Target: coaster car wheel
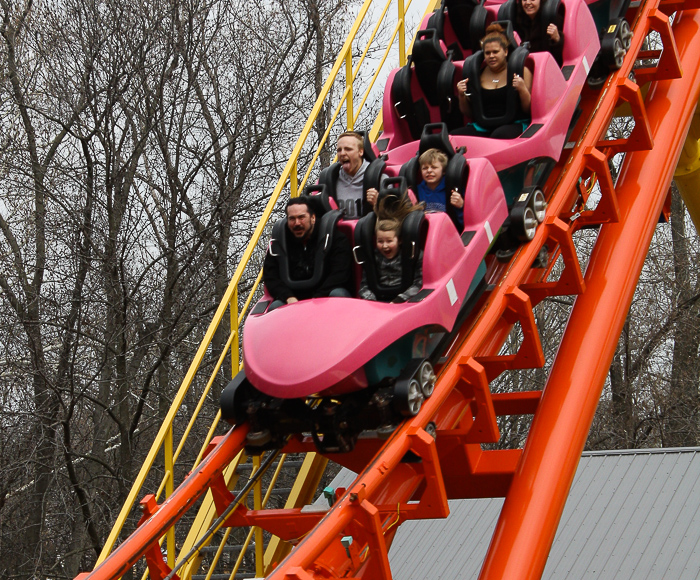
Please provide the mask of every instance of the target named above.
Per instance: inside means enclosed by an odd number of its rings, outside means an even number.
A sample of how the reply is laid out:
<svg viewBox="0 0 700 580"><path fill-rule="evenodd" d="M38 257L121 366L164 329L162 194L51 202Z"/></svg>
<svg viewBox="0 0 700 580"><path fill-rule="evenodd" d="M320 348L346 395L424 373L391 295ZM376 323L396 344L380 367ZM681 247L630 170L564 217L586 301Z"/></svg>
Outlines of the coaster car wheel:
<svg viewBox="0 0 700 580"><path fill-rule="evenodd" d="M613 52L614 66L618 69L622 67L627 50L624 47L623 42L619 36L614 39Z"/></svg>
<svg viewBox="0 0 700 580"><path fill-rule="evenodd" d="M401 380L397 381L394 391L394 402L396 410L404 417L411 417L417 415L421 408L424 400L424 396L419 382L415 377L408 380Z"/></svg>
<svg viewBox="0 0 700 580"><path fill-rule="evenodd" d="M221 394L220 401L221 414L222 418L232 425L239 425L247 420L247 410L248 404L252 399L257 391L247 379L243 369L229 383L224 389Z"/></svg>
<svg viewBox="0 0 700 580"><path fill-rule="evenodd" d="M249 432L246 438L246 446L253 448L262 448L266 445L272 441L272 435L269 429L260 429L262 430Z"/></svg>
<svg viewBox="0 0 700 580"><path fill-rule="evenodd" d="M536 218L539 224L544 221L546 214L546 210L547 204L543 192L539 189L534 191L532 199L532 207Z"/></svg>
<svg viewBox="0 0 700 580"><path fill-rule="evenodd" d="M535 213L530 205L527 206L518 208L518 211L512 217L512 225L518 239L522 242L530 242L534 237L538 222Z"/></svg>
<svg viewBox="0 0 700 580"><path fill-rule="evenodd" d="M619 25L618 35L622 42L625 51L629 51L631 44L631 40L633 36L633 33L630 27L629 23L626 19L622 19Z"/></svg>
<svg viewBox="0 0 700 580"><path fill-rule="evenodd" d="M423 361L418 370L417 376L423 396L427 399L433 394L436 381L436 377L432 365L429 361Z"/></svg>
<svg viewBox="0 0 700 580"><path fill-rule="evenodd" d="M592 66L587 79L587 84L591 89L596 90L603 86L608 76L609 72L608 66L603 63L599 55Z"/></svg>

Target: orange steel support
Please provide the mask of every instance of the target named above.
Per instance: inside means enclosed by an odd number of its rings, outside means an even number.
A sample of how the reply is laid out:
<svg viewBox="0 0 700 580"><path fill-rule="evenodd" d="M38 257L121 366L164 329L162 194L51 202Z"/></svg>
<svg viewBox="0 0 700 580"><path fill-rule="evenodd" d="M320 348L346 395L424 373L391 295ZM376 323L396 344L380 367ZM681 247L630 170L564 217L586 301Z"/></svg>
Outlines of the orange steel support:
<svg viewBox="0 0 700 580"><path fill-rule="evenodd" d="M385 491L396 475L393 463L382 460L393 456L408 429L419 429L429 417L437 423L437 445L449 498L506 495L509 509L501 519L482 574L484 578L536 578L541 574L613 352L577 359L580 350L573 351L577 366L565 354L571 347L564 344L558 369L588 367L589 375L577 383L583 390L566 403L569 383L563 380L559 387L561 397L549 396L550 403L543 405L549 390L557 392L550 382L536 410L535 421L540 427L530 436L523 455L518 450L486 452L460 434L461 421L450 426L441 414L449 395L475 371L473 353L491 368L493 376L505 368L524 368L523 359L528 357L533 368L542 362L531 334L525 301L517 285L528 279L531 262L545 241L558 238L566 252L573 229L556 216L568 216L575 198L576 182L589 166L600 171L613 151L643 150L656 145L656 153L663 161L660 168L648 163L646 169L657 176L648 180L647 196L632 197L630 184L615 191L608 172L604 173L602 205L588 217L588 225L595 219L612 224L622 218L625 225L618 226L628 235L632 229L637 259L632 261L627 250L614 267L603 267L601 277L594 270L603 266L598 258L589 268L595 289L590 293L570 255L566 267L569 273L562 288L541 281L521 286L539 296L560 292L584 292L576 309L578 325L590 325L584 347L599 349L601 321L609 333L608 342L614 346L623 320L665 195L679 147L697 96L696 65L687 60L697 47L698 36L684 31L691 16L676 18L688 70L693 70L679 87L676 80L653 89L645 104L638 87L627 78L634 60L630 59L619 73L611 77L598 102L588 103L593 113L571 158L561 164L546 222L531 243L524 246L478 314L478 320L465 326L466 337L449 365L442 370L435 393L418 416L402 428L358 478L350 490L270 577L323 578L336 575L323 562L344 562L349 577L388 578L367 573L342 552L338 540L351 523L349 496L361 493L371 499L384 482ZM656 73L658 77L671 78L680 72L674 36L669 33L667 16L649 2L639 8L632 52L639 51L647 30L662 30L667 43ZM629 102L637 128L627 140L601 143L614 109L622 101ZM501 338L518 320L526 336L517 356L496 357ZM599 278L614 275L626 288L615 298L601 294ZM508 402L500 396L497 403L533 410L536 395L514 393ZM673 114L659 102L668 85L675 83L673 98L679 109ZM595 254L609 256L618 240L604 235L600 241L605 245ZM632 182L631 174L639 169L640 161L633 162L622 179ZM542 491L533 489L533 471L544 480ZM645 236L639 235L639 224L646 224ZM577 330L569 330L569 340L575 341ZM646 70L647 78L656 79L655 73ZM662 131L660 120L671 121ZM572 448L568 438L579 436ZM569 411L560 418L562 407ZM454 481L463 480L461 489ZM582 407L581 398L589 403Z"/></svg>
<svg viewBox="0 0 700 580"><path fill-rule="evenodd" d="M400 425L386 441L360 438L354 452L329 457L360 474L347 490L336 490L336 503L327 511L236 509L224 522L229 526L259 526L296 546L268 577L274 579L354 578L391 579L387 553L399 524L409 519L447 517L449 498L507 497L482 572L481 578L538 578L542 572L627 310L698 96L700 80L696 55L700 53L700 13L678 13L671 31L668 15L660 10L658 0L643 1L632 13L635 36L623 68L609 78L601 92L583 91L581 120L572 133L573 146L557 165L545 189L548 203L547 216L531 242L520 247L508 265L492 264L489 278L493 281L446 354L434 392L417 415ZM246 425L230 431L200 465L162 506L144 500L150 515L89 578L116 580L145 555L154 575L162 579L171 572L157 561L157 541L208 488L214 495L219 513L232 501L230 493L221 483L221 472L245 442ZM559 295L578 296L544 392L491 393L488 383L505 370L542 367L544 358L532 309L545 298ZM485 451L481 444L499 441L497 416L535 414L525 449ZM651 57L640 49L650 29L658 32L665 45L657 66L634 70L638 81L653 82L646 96L629 77L636 57ZM603 225L584 280L572 238L578 227ZM602 142L616 106L627 102L636 127L628 139ZM614 152L629 152L617 184L613 182L607 163ZM583 208L590 192L580 184L589 179L599 182L601 198L594 210ZM523 337L514 354L501 354L501 346L517 323ZM309 438L292 438L283 451L293 453L315 450ZM550 259L547 268L533 268L531 264L546 243ZM559 258L565 267L556 280L548 278ZM682 3L666 4L666 10L681 8Z"/></svg>
<svg viewBox="0 0 700 580"><path fill-rule="evenodd" d="M697 102L700 84L696 57L700 52L700 11L678 13L675 19L673 29L684 72L681 80L655 82L647 97L647 112L654 138L654 150L628 154L617 185L617 196L620 206L620 223L602 226L586 275L586 291L578 297L529 434L522 458L513 478L480 579L502 579L540 578L593 417L658 217L661 212L686 133Z"/></svg>
<svg viewBox="0 0 700 580"><path fill-rule="evenodd" d="M209 486L222 472L242 447L248 431L247 425L231 431L226 436L213 439L207 456L164 503L158 506L148 496L141 502L144 509L149 517L100 565L92 573L79 575L80 579L93 578L104 578L117 579L126 573L139 559L158 546L158 541L173 524L194 505L198 498L209 490ZM161 578L166 576L169 570L163 575L164 563L159 568L157 576Z"/></svg>

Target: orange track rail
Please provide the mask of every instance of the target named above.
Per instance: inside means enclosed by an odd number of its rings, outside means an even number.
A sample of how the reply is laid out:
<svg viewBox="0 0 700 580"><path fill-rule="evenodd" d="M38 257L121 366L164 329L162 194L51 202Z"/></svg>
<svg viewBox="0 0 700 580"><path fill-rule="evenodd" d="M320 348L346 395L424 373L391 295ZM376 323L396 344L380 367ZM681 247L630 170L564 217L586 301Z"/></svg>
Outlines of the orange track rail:
<svg viewBox="0 0 700 580"><path fill-rule="evenodd" d="M387 552L399 524L409 519L447 517L447 499L502 496L506 498L480 578L537 578L541 576L657 219L660 214L700 91L700 14L696 4L648 0L628 13L635 35L623 68L609 78L601 92L583 91L581 105L583 113L572 137L575 143L555 168L547 187L548 215L532 242L521 247L510 264L490 273L499 282L486 293L452 346L433 393L417 416L403 423L387 441L361 438L354 452L330 457L360 474L348 490L338 490L335 505L325 513L284 510L235 510L225 523L232 526L257 525L296 545L288 557L268 571L270 579L356 578L391 579ZM171 572L161 557L158 539L210 488L220 514L233 499L220 474L243 444L248 427L240 426L212 444L212 452L160 507L144 501L145 521L106 561L86 577L102 580L118 578L145 555L152 579L162 580ZM559 295L578 295L544 392L490 393L489 382L505 370L542 367L544 359L532 308L544 298ZM535 414L524 449L485 451L480 444L498 441L497 415ZM584 279L571 236L582 226L602 226ZM629 139L602 142L616 106L626 101L636 122ZM657 53L641 51L643 40L651 30L658 32L664 47L656 67L634 69L637 84L628 78L636 59L659 57ZM594 211L579 211L587 195L578 184L596 173L602 196ZM524 336L516 355L499 355L502 343L517 322ZM607 159L619 152L627 153L617 184L613 184ZM544 243L550 248L549 269L530 268ZM294 438L284 452L313 451L313 442ZM548 280L553 264L561 256L565 267L558 279ZM425 428L432 421L438 430L434 438ZM682 9L671 28L668 15ZM639 86L651 83L645 99Z"/></svg>

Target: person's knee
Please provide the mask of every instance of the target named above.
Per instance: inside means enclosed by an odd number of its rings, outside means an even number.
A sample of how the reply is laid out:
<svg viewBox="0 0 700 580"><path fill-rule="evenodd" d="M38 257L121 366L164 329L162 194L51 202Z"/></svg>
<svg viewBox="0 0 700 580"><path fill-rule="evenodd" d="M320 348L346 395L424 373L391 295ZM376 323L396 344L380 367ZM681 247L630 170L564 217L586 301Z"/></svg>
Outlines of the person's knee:
<svg viewBox="0 0 700 580"><path fill-rule="evenodd" d="M472 123L469 123L463 127L450 131L450 134L454 135L465 136L488 136L488 133L480 132L474 127Z"/></svg>
<svg viewBox="0 0 700 580"><path fill-rule="evenodd" d="M522 127L518 124L507 124L509 125L504 125L497 128L491 133L491 137L495 139L513 139L519 137L522 133Z"/></svg>
<svg viewBox="0 0 700 580"><path fill-rule="evenodd" d="M352 297L351 293L346 289L341 287L337 287L339 288L334 288L329 294L330 297Z"/></svg>
<svg viewBox="0 0 700 580"><path fill-rule="evenodd" d="M285 302L281 300L274 300L270 305L268 309L267 308L267 312L270 312L279 307L285 304Z"/></svg>

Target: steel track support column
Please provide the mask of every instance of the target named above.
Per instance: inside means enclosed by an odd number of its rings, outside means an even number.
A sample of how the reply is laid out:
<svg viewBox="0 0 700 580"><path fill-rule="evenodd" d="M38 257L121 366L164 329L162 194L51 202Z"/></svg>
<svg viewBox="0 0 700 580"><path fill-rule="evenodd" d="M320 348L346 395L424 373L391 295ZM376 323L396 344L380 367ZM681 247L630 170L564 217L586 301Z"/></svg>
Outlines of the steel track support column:
<svg viewBox="0 0 700 580"><path fill-rule="evenodd" d="M578 257L572 236L572 229L559 218L551 216L546 219L544 224L548 232L547 243L552 247L558 247L564 263L564 268L557 281L547 281L538 283L520 284L520 290L527 294L533 307L538 304L545 298L550 296L577 295L584 291L585 286ZM602 198L599 206L603 203Z"/></svg>
<svg viewBox="0 0 700 580"><path fill-rule="evenodd" d="M674 178L697 231L700 232L700 117L697 107L681 154Z"/></svg>
<svg viewBox="0 0 700 580"><path fill-rule="evenodd" d="M608 158L597 148L589 148L584 154L586 161L586 167L596 174L601 193L601 198L595 210L583 211L580 218L579 227L591 224L598 225L604 223L615 223L619 221L619 208L617 202L617 196L613 182L608 162Z"/></svg>
<svg viewBox="0 0 700 580"><path fill-rule="evenodd" d="M223 472L225 468L242 448L249 428L244 425L213 441L211 453L196 467L179 487L157 509L153 508L153 515L145 521L104 561L91 572L81 576L81 579L109 579L120 578L141 558L158 538L162 537L173 524L196 503L199 498L209 490L210 483Z"/></svg>
<svg viewBox="0 0 700 580"><path fill-rule="evenodd" d="M586 277L586 292L577 298L570 319L500 517L480 576L481 580L508 579L535 579L541 577L617 343L635 288L697 100L700 81L697 65L682 67L686 73L681 79L661 82L652 87L647 100L647 113L655 143L655 150L629 153L616 188L620 205L620 223L603 225L591 259ZM679 12L674 23L674 32L682 62L694 62L700 52L700 11Z"/></svg>

